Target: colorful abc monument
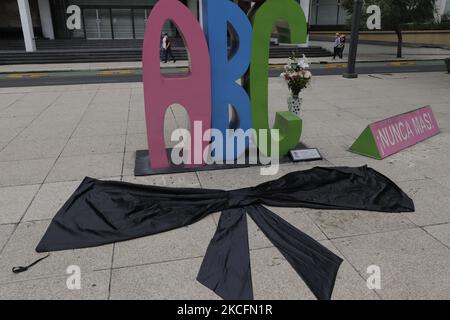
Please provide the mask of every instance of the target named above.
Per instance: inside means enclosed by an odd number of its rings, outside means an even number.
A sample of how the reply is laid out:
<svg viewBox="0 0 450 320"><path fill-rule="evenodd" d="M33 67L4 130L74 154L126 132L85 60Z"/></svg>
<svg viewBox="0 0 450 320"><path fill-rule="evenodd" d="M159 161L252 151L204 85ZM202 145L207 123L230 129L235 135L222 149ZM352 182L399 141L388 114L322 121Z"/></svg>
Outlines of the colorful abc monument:
<svg viewBox="0 0 450 320"><path fill-rule="evenodd" d="M146 118L150 164L152 169L161 169L170 167L164 139L164 120L167 109L175 103L183 106L188 113L191 129L196 121L202 123L202 128L191 133L192 142L202 141L202 150L208 147L209 142L202 139L210 128L219 129L225 139L222 150L215 150L215 158L223 160L237 159L246 151L247 145L230 148L227 141L234 138L227 129L255 130L257 145L261 152L270 156L272 140L277 139L279 154L283 156L298 144L302 129L302 120L290 112L276 112L274 129L279 129L279 136L275 138L270 135L268 108L268 82L270 38L273 27L279 18L289 23L291 43L306 43L307 25L304 13L298 2L294 0L268 0L255 4L247 16L236 4L229 0L202 0L203 10L203 29L187 7L177 0L159 0L153 9L148 21L145 35L143 53L143 75ZM190 71L187 75L165 76L160 73L160 37L164 23L168 20L172 21L177 27L182 36L189 54ZM228 31L232 34L231 54L228 53ZM261 129L266 129L268 134L263 137L258 135ZM230 122L229 106L234 108ZM237 83L238 79L242 79L242 86Z"/></svg>

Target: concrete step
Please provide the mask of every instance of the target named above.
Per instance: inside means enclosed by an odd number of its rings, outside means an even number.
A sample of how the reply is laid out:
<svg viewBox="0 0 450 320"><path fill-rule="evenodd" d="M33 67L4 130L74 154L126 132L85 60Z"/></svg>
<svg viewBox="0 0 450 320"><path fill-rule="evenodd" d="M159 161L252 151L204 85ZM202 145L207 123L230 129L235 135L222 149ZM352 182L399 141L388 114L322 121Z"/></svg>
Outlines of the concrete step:
<svg viewBox="0 0 450 320"><path fill-rule="evenodd" d="M31 53L25 52L21 49L13 51L14 45L19 46L18 42L10 41L0 41L0 65L13 64L73 63L86 62L116 62L141 61L142 57L142 40L125 40L121 41L115 40L90 41L82 40L77 41L71 40L57 40L53 41L37 41L38 51ZM273 45L270 48L270 58L288 58L294 51L297 57L304 54L308 57L324 57L331 56L332 53L320 47L314 46L303 48L295 46L279 45L281 46ZM187 60L188 56L185 48L181 46L174 46L173 53L177 60ZM183 45L182 40L178 41Z"/></svg>

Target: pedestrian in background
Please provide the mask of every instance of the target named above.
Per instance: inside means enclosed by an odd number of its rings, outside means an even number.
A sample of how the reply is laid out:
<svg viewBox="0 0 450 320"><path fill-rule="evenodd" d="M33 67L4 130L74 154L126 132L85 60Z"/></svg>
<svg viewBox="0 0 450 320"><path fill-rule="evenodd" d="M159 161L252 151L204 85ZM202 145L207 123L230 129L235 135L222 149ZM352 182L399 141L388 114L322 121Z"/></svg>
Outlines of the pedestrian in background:
<svg viewBox="0 0 450 320"><path fill-rule="evenodd" d="M175 64L176 60L173 55L172 50L172 45L167 33L165 33L163 39L162 44L164 51L164 64L165 62L166 64L170 54L170 57L173 61Z"/></svg>
<svg viewBox="0 0 450 320"><path fill-rule="evenodd" d="M336 58L336 56L340 56L339 53L340 47L339 49L341 42L341 38L339 33L336 33L334 44L333 55L333 60L337 59Z"/></svg>
<svg viewBox="0 0 450 320"><path fill-rule="evenodd" d="M340 37L339 52L339 56L342 60L343 58L344 51L345 49L346 37L345 35L341 35Z"/></svg>
<svg viewBox="0 0 450 320"><path fill-rule="evenodd" d="M165 55L165 51L163 42L165 34L161 34L160 41L160 61L163 62L164 60Z"/></svg>

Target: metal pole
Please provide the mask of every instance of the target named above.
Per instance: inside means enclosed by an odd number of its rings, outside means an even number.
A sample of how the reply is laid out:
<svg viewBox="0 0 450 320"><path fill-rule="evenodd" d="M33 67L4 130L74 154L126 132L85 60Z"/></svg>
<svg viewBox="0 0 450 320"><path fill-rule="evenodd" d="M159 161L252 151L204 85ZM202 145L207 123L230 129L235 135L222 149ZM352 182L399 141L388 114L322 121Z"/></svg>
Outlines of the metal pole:
<svg viewBox="0 0 450 320"><path fill-rule="evenodd" d="M348 68L347 73L344 73L343 77L352 79L358 77L358 74L356 72L356 63L357 51L359 36L359 32L362 10L363 4L363 0L354 0L354 4L352 22L352 32L351 37L350 50L348 58Z"/></svg>

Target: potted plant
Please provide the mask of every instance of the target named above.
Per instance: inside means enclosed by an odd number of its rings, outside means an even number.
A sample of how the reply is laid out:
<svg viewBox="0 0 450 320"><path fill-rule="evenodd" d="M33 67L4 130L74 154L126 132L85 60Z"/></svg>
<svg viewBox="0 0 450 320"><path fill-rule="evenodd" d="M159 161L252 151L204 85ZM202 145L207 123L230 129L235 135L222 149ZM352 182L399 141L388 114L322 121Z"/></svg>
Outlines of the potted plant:
<svg viewBox="0 0 450 320"><path fill-rule="evenodd" d="M288 110L299 116L303 100L300 96L301 91L309 86L312 78L312 74L308 69L310 65L304 54L301 59L297 59L294 54L289 58L289 62L285 66L285 70L280 76L284 79L287 84L290 91L291 95L288 99Z"/></svg>

